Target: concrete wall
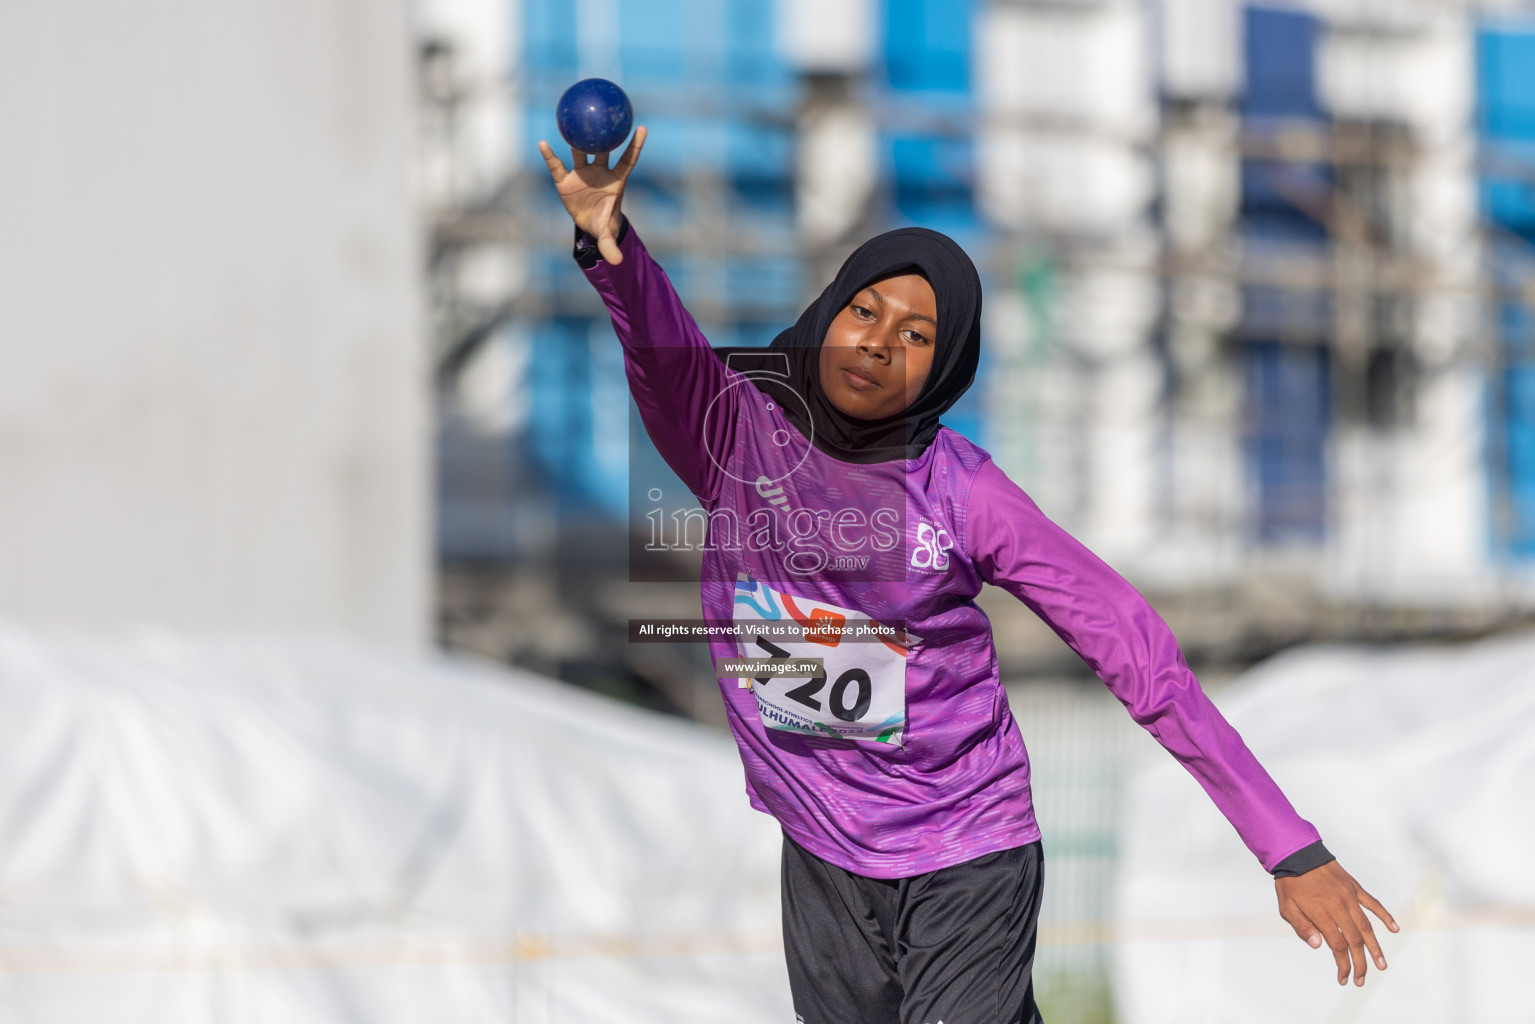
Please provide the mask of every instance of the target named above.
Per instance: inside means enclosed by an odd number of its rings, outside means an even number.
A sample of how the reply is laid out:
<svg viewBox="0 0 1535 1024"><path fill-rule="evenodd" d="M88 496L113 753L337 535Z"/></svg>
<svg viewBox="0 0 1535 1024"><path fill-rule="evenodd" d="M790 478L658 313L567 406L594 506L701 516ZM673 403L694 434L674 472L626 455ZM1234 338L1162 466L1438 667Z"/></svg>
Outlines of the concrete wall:
<svg viewBox="0 0 1535 1024"><path fill-rule="evenodd" d="M126 6L93 0L61 0L0 8L0 341L0 614L94 626L154 620L192 627L317 628L413 646L427 639L430 583L426 378L421 339L417 233L410 191L412 65L406 7L402 0L151 0Z"/></svg>

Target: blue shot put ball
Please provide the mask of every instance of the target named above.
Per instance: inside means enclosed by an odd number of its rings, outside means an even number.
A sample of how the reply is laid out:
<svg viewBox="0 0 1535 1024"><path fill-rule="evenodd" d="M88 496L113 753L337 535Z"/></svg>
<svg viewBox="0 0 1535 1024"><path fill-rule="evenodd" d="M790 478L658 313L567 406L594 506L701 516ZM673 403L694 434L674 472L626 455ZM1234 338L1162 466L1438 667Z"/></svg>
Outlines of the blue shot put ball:
<svg viewBox="0 0 1535 1024"><path fill-rule="evenodd" d="M589 78L577 82L565 91L557 104L556 116L559 132L573 148L588 153L606 152L616 149L629 134L633 119L632 107L628 97L620 87L607 79Z"/></svg>

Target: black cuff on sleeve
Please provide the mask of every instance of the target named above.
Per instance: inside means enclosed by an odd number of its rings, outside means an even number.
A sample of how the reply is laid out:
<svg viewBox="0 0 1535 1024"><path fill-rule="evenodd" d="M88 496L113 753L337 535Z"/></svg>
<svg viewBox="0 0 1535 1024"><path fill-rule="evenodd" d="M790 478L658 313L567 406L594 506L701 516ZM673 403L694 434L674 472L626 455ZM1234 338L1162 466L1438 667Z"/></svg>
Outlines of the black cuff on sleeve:
<svg viewBox="0 0 1535 1024"><path fill-rule="evenodd" d="M1336 859L1326 848L1322 842L1318 841L1291 854L1281 861L1270 873L1276 878L1294 877L1312 870Z"/></svg>
<svg viewBox="0 0 1535 1024"><path fill-rule="evenodd" d="M584 270L589 270L595 267L600 258L596 240L577 226L574 229L574 240L573 256L580 267ZM620 215L620 226L616 239L617 244L622 245L629 231L629 223L626 216Z"/></svg>

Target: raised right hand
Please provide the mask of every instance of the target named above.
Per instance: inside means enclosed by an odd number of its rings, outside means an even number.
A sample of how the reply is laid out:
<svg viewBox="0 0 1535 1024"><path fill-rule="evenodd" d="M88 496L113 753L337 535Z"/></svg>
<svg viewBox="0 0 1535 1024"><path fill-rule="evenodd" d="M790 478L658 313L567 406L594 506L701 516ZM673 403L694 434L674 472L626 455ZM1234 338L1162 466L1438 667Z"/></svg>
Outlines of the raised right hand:
<svg viewBox="0 0 1535 1024"><path fill-rule="evenodd" d="M546 141L540 140L539 149L545 160L563 204L577 226L597 240L599 253L609 264L618 264L623 260L616 241L620 223L620 206L627 180L637 162L647 134L645 127L639 126L616 166L608 167L610 153L589 154L572 148L572 168L567 169Z"/></svg>

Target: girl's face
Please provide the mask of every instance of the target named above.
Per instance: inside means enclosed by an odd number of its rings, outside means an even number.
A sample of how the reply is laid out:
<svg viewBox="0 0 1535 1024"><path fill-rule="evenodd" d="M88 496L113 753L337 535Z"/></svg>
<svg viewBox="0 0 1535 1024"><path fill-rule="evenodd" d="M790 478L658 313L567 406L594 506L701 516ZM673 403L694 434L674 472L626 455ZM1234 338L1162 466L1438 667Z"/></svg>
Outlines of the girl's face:
<svg viewBox="0 0 1535 1024"><path fill-rule="evenodd" d="M881 419L904 412L919 396L931 370L937 329L935 295L929 282L920 274L906 273L880 279L856 294L831 322L820 349L819 371L822 388L835 408L849 416L868 420Z"/></svg>

